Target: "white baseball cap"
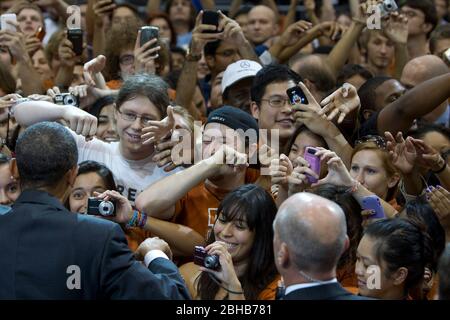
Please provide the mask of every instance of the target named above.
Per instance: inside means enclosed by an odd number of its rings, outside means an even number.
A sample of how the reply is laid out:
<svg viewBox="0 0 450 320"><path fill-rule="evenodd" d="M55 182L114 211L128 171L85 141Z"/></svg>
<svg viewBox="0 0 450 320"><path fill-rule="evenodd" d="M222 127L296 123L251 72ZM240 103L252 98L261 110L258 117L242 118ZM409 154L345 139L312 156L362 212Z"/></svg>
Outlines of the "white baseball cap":
<svg viewBox="0 0 450 320"><path fill-rule="evenodd" d="M254 77L257 73L263 67L258 63L251 60L239 60L227 66L223 76L221 86L222 90L222 94L229 87L238 81L250 77Z"/></svg>

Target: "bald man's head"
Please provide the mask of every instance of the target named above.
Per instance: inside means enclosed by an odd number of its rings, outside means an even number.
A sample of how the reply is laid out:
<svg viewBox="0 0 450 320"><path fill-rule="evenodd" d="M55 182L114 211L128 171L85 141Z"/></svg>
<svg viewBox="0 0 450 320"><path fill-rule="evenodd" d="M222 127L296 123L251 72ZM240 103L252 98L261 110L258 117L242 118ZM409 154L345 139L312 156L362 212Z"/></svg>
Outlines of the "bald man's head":
<svg viewBox="0 0 450 320"><path fill-rule="evenodd" d="M278 34L279 28L278 23L278 19L276 13L270 8L263 5L259 5L254 7L249 11L248 16L248 36L250 41L254 44L258 45L263 43L272 37Z"/></svg>
<svg viewBox="0 0 450 320"><path fill-rule="evenodd" d="M408 89L412 88L423 82L435 77L442 75L449 72L448 68L444 61L438 57L434 55L424 55L411 60L405 66L402 73L401 80L402 84Z"/></svg>
<svg viewBox="0 0 450 320"><path fill-rule="evenodd" d="M338 261L345 248L346 238L346 221L344 211L335 203L322 197L308 193L297 193L285 201L280 207L274 222L274 229L280 243L282 242L286 243L294 264L301 270L305 272L327 273L335 269Z"/></svg>

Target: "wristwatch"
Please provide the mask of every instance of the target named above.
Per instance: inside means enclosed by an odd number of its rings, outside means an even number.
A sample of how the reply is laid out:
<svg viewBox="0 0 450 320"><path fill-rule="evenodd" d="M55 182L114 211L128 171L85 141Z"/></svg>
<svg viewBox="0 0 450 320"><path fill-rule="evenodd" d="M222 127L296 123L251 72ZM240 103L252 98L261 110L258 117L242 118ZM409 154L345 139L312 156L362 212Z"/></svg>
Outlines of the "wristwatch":
<svg viewBox="0 0 450 320"><path fill-rule="evenodd" d="M186 58L187 61L192 61L190 62L199 61L201 59L202 55L200 54L192 54L190 47L189 49L188 47Z"/></svg>

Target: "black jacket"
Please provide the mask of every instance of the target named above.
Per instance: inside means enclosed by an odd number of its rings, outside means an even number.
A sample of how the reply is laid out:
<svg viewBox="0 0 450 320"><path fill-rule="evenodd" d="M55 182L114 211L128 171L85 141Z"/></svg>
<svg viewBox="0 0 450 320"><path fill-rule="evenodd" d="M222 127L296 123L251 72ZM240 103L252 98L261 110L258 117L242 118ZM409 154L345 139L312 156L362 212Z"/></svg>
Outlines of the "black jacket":
<svg viewBox="0 0 450 320"><path fill-rule="evenodd" d="M330 283L306 288L293 291L286 295L281 298L284 300L371 300L364 297L354 295L347 291L338 283Z"/></svg>
<svg viewBox="0 0 450 320"><path fill-rule="evenodd" d="M124 233L118 224L98 218L71 213L54 197L45 192L27 190L22 193L10 212L0 216L0 299L185 299L190 297L176 266L169 259L157 258L151 262L148 269L135 259L128 247ZM79 271L81 288L69 290L76 284L77 269Z"/></svg>

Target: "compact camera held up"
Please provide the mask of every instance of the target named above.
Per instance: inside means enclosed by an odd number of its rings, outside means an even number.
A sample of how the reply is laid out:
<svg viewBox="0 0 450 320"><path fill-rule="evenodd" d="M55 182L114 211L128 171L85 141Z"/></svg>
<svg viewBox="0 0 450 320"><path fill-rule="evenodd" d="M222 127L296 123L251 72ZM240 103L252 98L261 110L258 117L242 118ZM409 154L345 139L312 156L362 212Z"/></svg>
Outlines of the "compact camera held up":
<svg viewBox="0 0 450 320"><path fill-rule="evenodd" d="M388 15L392 12L394 12L398 10L398 7L395 1L396 0L384 0L382 3L378 4L379 10L380 8L381 17L384 17Z"/></svg>
<svg viewBox="0 0 450 320"><path fill-rule="evenodd" d="M219 256L215 255L208 255L205 250L202 246L195 246L194 253L194 264L205 267L209 269L215 270L219 270L220 268Z"/></svg>
<svg viewBox="0 0 450 320"><path fill-rule="evenodd" d="M54 103L60 105L73 105L71 106L79 107L79 98L69 93L64 93L62 94L56 94L54 98Z"/></svg>
<svg viewBox="0 0 450 320"><path fill-rule="evenodd" d="M88 199L88 203L87 214L90 215L94 215L106 217L112 217L116 216L116 202L112 200L108 201L104 201L104 200L93 197L89 197Z"/></svg>

